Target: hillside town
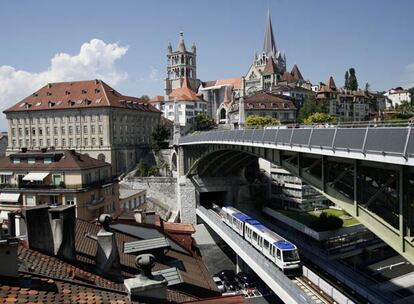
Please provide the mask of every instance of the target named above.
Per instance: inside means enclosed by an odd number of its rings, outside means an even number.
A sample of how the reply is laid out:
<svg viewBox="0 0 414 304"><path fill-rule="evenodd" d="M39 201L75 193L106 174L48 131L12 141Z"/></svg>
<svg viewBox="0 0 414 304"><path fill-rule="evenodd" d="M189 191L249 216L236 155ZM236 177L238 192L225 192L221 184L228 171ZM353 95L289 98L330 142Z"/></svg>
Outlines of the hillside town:
<svg viewBox="0 0 414 304"><path fill-rule="evenodd" d="M310 81L292 57L280 48L272 23L272 14L269 8L264 19L254 21L264 23L263 46L252 46L250 50L260 49L249 62L241 62L247 73L229 78L206 80L198 70L198 56L208 56L195 44L203 37L190 37L197 42L188 45L184 31L178 31L176 44L165 41L165 73L158 95L128 96L103 79L79 79L47 83L3 111L8 128L0 136L0 303L377 303L414 303L412 277L414 273L410 250L397 249L408 245L382 237L374 221L378 218L394 233L411 228L413 218L402 218L412 206L414 176L411 165L412 131L414 119L414 89L390 82L388 91L373 91L369 83L358 83L358 67L351 64L341 80L327 74L324 79ZM387 139L375 131L389 129ZM407 233L399 235L400 241L411 236ZM392 127L404 133L394 135ZM406 196L411 207L402 203ZM359 211L358 202L365 202Z"/></svg>

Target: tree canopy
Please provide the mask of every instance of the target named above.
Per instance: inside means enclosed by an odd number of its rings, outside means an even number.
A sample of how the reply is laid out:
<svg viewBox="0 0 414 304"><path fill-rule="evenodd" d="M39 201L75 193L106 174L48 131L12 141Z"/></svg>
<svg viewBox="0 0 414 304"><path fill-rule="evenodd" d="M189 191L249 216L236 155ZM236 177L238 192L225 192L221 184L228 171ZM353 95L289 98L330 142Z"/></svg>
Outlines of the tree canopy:
<svg viewBox="0 0 414 304"><path fill-rule="evenodd" d="M150 99L148 95L142 95L141 98L142 99L146 101L149 101Z"/></svg>
<svg viewBox="0 0 414 304"><path fill-rule="evenodd" d="M167 148L168 144L167 140L169 139L170 135L170 131L167 127L166 125L160 124L159 124L152 133L151 135L152 139L152 146L155 151L156 151L163 148Z"/></svg>
<svg viewBox="0 0 414 304"><path fill-rule="evenodd" d="M312 114L303 120L305 124L330 123L336 122L336 117L327 114L325 113L317 112Z"/></svg>
<svg viewBox="0 0 414 304"><path fill-rule="evenodd" d="M316 112L325 112L325 107L323 103L318 104L315 97L310 97L306 98L302 106L299 111L298 118L298 122L303 122L305 118Z"/></svg>
<svg viewBox="0 0 414 304"><path fill-rule="evenodd" d="M194 130L196 131L200 131L212 129L215 125L214 119L210 116L206 114L197 114L199 115L195 116L194 123Z"/></svg>
<svg viewBox="0 0 414 304"><path fill-rule="evenodd" d="M358 82L356 77L356 73L354 68L350 68L349 71L348 85L344 88L354 91L358 89Z"/></svg>
<svg viewBox="0 0 414 304"><path fill-rule="evenodd" d="M245 123L245 125L249 127L261 127L270 126L279 125L280 123L277 119L270 116L262 116L254 115L250 115L246 118Z"/></svg>

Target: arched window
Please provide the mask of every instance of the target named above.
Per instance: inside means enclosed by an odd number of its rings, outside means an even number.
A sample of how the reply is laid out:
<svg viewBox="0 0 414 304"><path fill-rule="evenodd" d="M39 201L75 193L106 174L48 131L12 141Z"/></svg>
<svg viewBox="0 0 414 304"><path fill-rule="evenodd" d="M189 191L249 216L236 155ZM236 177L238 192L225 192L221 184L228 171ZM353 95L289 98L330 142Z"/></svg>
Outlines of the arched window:
<svg viewBox="0 0 414 304"><path fill-rule="evenodd" d="M221 119L225 120L226 118L226 111L223 107L220 112L220 119Z"/></svg>

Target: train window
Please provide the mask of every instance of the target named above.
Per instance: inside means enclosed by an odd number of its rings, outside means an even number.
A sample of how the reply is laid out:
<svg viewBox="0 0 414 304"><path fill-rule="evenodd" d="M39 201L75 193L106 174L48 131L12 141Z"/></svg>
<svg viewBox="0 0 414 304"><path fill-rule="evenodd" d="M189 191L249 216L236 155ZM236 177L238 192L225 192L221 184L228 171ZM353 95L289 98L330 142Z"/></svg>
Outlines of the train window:
<svg viewBox="0 0 414 304"><path fill-rule="evenodd" d="M278 248L277 250L277 258L280 259L281 259L281 252Z"/></svg>
<svg viewBox="0 0 414 304"><path fill-rule="evenodd" d="M257 242L257 237L258 237L257 233L253 231L253 237Z"/></svg>
<svg viewBox="0 0 414 304"><path fill-rule="evenodd" d="M269 248L269 242L266 240L264 240L264 248L267 249Z"/></svg>

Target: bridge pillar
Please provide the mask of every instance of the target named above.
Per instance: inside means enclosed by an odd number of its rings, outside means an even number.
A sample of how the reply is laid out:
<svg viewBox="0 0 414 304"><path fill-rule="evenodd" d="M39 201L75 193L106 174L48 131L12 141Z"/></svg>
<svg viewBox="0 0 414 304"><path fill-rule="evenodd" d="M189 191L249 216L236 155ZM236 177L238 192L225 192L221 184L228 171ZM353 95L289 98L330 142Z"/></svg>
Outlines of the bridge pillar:
<svg viewBox="0 0 414 304"><path fill-rule="evenodd" d="M180 219L181 223L192 224L196 224L196 194L195 187L190 179L185 176L179 176L177 182L177 187L178 205L180 213Z"/></svg>

